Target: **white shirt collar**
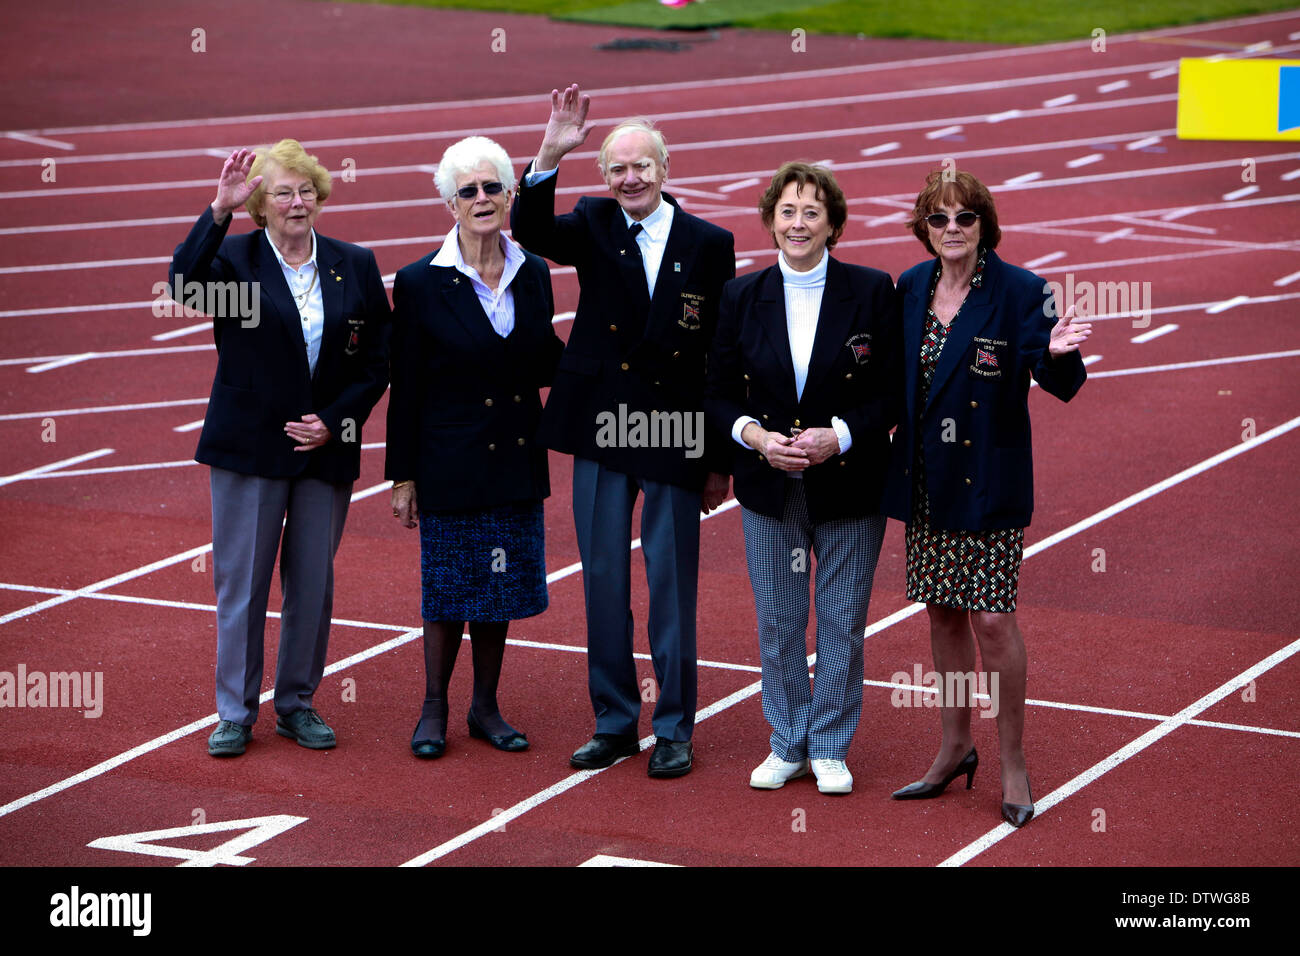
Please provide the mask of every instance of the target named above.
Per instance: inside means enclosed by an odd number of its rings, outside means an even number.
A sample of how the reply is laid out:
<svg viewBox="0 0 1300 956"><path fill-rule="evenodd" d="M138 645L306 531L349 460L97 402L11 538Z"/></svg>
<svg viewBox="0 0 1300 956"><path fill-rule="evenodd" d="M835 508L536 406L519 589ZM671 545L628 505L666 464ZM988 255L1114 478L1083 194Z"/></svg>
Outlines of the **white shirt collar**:
<svg viewBox="0 0 1300 956"><path fill-rule="evenodd" d="M430 267L449 267L454 268L466 275L482 281L476 270L466 264L461 253L458 240L459 224L457 223L446 236L442 246L430 262ZM501 246L506 258L505 268L498 289L506 289L525 261L525 257L521 248L503 232L500 235Z"/></svg>
<svg viewBox="0 0 1300 956"><path fill-rule="evenodd" d="M778 262L785 284L796 286L824 286L829 258L828 250L823 249L823 254L818 264L806 272L800 272L793 269L786 261L783 253L778 253Z"/></svg>
<svg viewBox="0 0 1300 956"><path fill-rule="evenodd" d="M639 222L650 239L657 241L665 239L670 228L673 216L673 206L661 197L660 203L654 211ZM629 229L634 221L626 210L622 210L627 225Z"/></svg>

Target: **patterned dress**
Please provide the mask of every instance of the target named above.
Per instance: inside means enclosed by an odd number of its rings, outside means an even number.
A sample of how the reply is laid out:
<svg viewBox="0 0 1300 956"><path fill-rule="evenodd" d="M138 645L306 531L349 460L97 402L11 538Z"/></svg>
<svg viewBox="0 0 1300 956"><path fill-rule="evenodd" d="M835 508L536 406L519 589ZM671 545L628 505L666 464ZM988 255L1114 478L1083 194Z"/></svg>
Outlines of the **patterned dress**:
<svg viewBox="0 0 1300 956"><path fill-rule="evenodd" d="M906 529L907 599L955 608L1004 613L1014 613L1024 534L1023 528L975 532L932 529L922 440L917 439L914 463L913 519ZM940 322L932 307L928 307L920 351L918 409L924 409L933 375L952 324L960 320L961 308L946 327ZM970 284L977 289L983 279L984 256L982 251ZM931 304L943 269L940 261L928 293Z"/></svg>

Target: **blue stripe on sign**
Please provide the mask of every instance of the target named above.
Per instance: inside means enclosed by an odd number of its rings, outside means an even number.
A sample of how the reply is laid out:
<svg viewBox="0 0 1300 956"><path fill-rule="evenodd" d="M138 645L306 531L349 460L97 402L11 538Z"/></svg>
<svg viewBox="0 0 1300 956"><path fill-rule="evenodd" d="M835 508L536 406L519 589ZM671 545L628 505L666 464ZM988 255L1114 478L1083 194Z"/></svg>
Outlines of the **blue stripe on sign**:
<svg viewBox="0 0 1300 956"><path fill-rule="evenodd" d="M1278 116L1278 132L1284 132L1300 127L1300 66L1281 66L1279 77Z"/></svg>

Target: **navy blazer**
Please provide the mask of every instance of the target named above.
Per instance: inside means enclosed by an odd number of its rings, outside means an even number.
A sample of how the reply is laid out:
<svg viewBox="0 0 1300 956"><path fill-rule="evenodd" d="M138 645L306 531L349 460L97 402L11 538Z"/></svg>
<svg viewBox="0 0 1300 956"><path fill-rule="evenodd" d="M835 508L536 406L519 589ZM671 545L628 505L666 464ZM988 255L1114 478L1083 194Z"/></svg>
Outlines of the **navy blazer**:
<svg viewBox="0 0 1300 956"><path fill-rule="evenodd" d="M924 408L918 408L919 352L937 259L921 263L901 274L898 286L903 305L903 410L894 439L885 496L885 513L904 522L912 522L912 470L917 440L923 443L932 528L977 531L1028 527L1033 509L1032 457L1028 397L1031 375L1047 393L1069 402L1087 378L1079 351L1055 359L1047 352L1050 332L1057 320L1050 289L1043 279L1026 270L1005 263L989 249L981 287L971 289L945 341Z"/></svg>
<svg viewBox="0 0 1300 956"><path fill-rule="evenodd" d="M240 473L270 478L312 477L335 483L353 482L360 474L361 428L388 384L389 303L372 251L317 234L317 261L324 311L324 325L315 373L309 370L300 316L265 230L226 237L233 215L217 226L208 206L172 257L168 283L176 300L214 315L213 333L219 356L210 398L195 457L198 462ZM317 414L332 434L328 443L309 452L296 452L297 443L283 431L286 422L300 420L307 412ZM191 296L190 283L243 283L245 305L256 303L256 313L241 315L239 309L225 309L217 296ZM174 288L180 275L183 288ZM249 293L258 288L256 301Z"/></svg>
<svg viewBox="0 0 1300 956"><path fill-rule="evenodd" d="M533 186L521 185L511 215L513 235L522 245L558 263L576 266L581 293L566 347L542 419L541 439L549 448L599 462L618 472L701 491L708 472L726 471L724 436L706 435L702 455L691 459L681 447L628 447L599 440L598 415L638 412L702 416L706 359L714 335L722 286L736 274L733 234L676 208L652 299L647 290L644 268L620 206L613 198L582 197L572 212L557 216L554 211L557 174Z"/></svg>
<svg viewBox="0 0 1300 956"><path fill-rule="evenodd" d="M564 344L552 328L553 300L549 269L541 258L530 253L511 283L516 321L509 336L502 338L494 329L468 278L453 267L432 266L436 251L396 273L394 292L392 389L388 408L386 478L416 481L417 509L433 513L482 509L523 501L540 501L550 494L546 448L535 440L542 411L539 389L551 384Z"/></svg>
<svg viewBox="0 0 1300 956"><path fill-rule="evenodd" d="M734 279L723 290L718 332L710 358L706 410L715 429L726 435L732 453L735 494L746 509L775 518L783 517L787 472L772 467L759 452L739 446L730 435L735 421L742 416L757 418L765 429L789 435L792 428L831 427L831 417L843 418L852 436L851 448L803 471L809 516L816 522L878 513L889 454L889 432L895 423L891 384L899 369L899 316L893 283L886 272L829 259L809 369L802 396L798 398L786 319L783 277L779 265Z"/></svg>

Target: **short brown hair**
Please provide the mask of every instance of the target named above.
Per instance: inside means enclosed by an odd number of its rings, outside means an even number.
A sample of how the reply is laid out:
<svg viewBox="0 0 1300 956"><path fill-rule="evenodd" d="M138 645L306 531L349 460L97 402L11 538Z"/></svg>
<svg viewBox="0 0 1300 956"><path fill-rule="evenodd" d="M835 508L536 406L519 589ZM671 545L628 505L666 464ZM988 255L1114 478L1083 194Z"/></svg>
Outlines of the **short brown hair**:
<svg viewBox="0 0 1300 956"><path fill-rule="evenodd" d="M940 211L939 206L946 204L964 207L980 216L980 247L994 250L1000 241L1001 234L993 199L988 189L973 175L964 171L935 170L928 175L925 186L918 195L907 226L932 255L938 255L929 239L926 217Z"/></svg>
<svg viewBox="0 0 1300 956"><path fill-rule="evenodd" d="M798 182L800 193L805 185L812 185L815 189L817 198L825 205L831 229L826 245L827 249L832 249L842 234L847 221L847 201L832 172L827 167L800 162L787 162L776 171L771 183L761 198L758 206L764 228L771 234L774 230L775 209L782 193L791 182Z"/></svg>
<svg viewBox="0 0 1300 956"><path fill-rule="evenodd" d="M273 146L258 148L255 152L255 159L249 174L249 180L263 174L266 164L271 163L286 171L306 176L311 179L317 194L317 205L324 203L331 191L331 176L324 166L320 164L315 156L307 154L299 141L291 139L283 139ZM257 226L262 228L266 227L266 217L262 210L267 184L264 179L248 198L244 206Z"/></svg>

